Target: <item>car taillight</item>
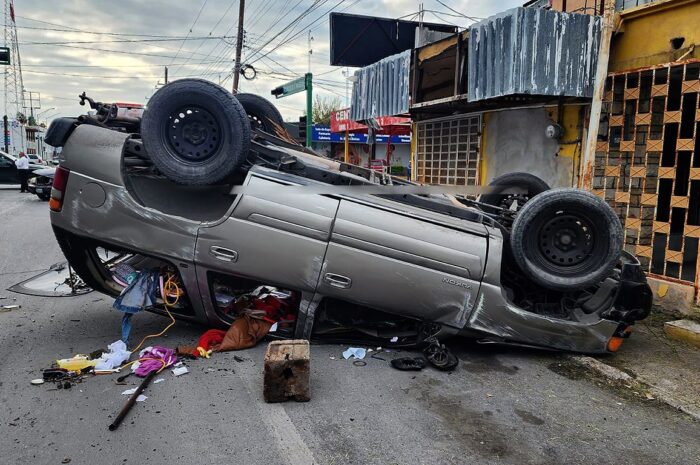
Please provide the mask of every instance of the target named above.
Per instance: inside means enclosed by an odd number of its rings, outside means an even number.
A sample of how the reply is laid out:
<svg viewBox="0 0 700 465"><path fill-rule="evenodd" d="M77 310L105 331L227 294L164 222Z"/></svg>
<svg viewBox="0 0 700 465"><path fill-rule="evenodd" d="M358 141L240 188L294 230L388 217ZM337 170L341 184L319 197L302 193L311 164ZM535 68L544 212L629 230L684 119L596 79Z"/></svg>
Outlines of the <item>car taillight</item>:
<svg viewBox="0 0 700 465"><path fill-rule="evenodd" d="M52 211L59 212L61 211L64 199L64 195L70 171L69 169L60 166L56 169L53 181L49 203L49 206Z"/></svg>

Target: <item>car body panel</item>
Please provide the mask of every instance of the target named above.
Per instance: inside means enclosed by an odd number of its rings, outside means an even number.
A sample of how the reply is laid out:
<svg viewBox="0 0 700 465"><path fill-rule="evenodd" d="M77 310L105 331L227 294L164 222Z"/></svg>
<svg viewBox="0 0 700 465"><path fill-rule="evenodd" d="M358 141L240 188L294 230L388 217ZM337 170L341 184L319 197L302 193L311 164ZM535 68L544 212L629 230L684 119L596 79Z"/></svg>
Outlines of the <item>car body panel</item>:
<svg viewBox="0 0 700 465"><path fill-rule="evenodd" d="M338 203L336 199L303 195L284 196L274 191L283 186L273 181L251 176L247 185L257 188L266 187L270 189L269 195L243 195L237 201L230 216L224 221L213 226L203 225L199 230L196 258L198 265L242 276L301 291L313 292L316 287ZM216 255L216 246L235 252L235 258Z"/></svg>
<svg viewBox="0 0 700 465"><path fill-rule="evenodd" d="M122 250L162 259L177 267L192 305L192 313L178 317L222 327L226 322L214 307L210 272L229 274L301 292L296 337L311 338L317 306L328 297L444 326L442 334L467 334L486 341L516 343L583 352L607 352L607 342L618 329L618 322L591 315L577 314L574 322L526 311L511 303L500 281L503 251L503 233L488 223L477 209L465 209L463 218L378 196L343 192L336 194L286 194L284 185L324 185L309 178L257 166L250 168L241 189L221 199L229 203L220 219L212 221L187 218L145 206L128 190L121 160L127 134L82 124L69 137L62 154L62 166L70 170L62 211L50 213L54 228Z"/></svg>

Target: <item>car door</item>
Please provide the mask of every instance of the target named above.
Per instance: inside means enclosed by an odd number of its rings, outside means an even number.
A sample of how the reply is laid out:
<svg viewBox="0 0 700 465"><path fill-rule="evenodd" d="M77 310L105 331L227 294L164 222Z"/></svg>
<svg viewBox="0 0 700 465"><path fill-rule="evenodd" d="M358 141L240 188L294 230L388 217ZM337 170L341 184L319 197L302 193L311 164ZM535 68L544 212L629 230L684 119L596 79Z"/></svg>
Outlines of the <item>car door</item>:
<svg viewBox="0 0 700 465"><path fill-rule="evenodd" d="M14 162L15 161L4 155L0 154L0 182L7 183L18 183L17 170Z"/></svg>
<svg viewBox="0 0 700 465"><path fill-rule="evenodd" d="M442 224L437 221L350 200L344 198L340 204L323 266L322 277L316 292L320 294L397 314L410 316L429 321L437 321L463 328L474 304L484 270L487 248L486 228L476 222L462 230Z"/></svg>
<svg viewBox="0 0 700 465"><path fill-rule="evenodd" d="M211 270L239 276L292 290L311 293L316 289L333 222L338 206L339 200L319 195L286 195L282 193L283 185L278 181L251 173L246 187L255 191L251 194L245 193L236 199L232 212L226 219L214 225L207 225L200 228L195 251L197 266L204 270Z"/></svg>

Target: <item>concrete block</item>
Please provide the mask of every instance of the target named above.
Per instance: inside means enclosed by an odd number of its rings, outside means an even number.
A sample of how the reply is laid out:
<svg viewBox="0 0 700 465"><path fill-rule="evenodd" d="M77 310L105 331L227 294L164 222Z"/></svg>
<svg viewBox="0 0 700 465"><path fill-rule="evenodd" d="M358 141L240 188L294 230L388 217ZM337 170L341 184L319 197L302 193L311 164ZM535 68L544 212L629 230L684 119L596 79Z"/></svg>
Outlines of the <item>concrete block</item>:
<svg viewBox="0 0 700 465"><path fill-rule="evenodd" d="M700 323L689 320L677 320L664 323L664 331L669 338L681 341L700 347Z"/></svg>
<svg viewBox="0 0 700 465"><path fill-rule="evenodd" d="M308 340L290 340L288 341L273 341L268 345L264 361L264 379L263 394L266 402L281 402L292 398L297 401L310 401L310 349Z"/></svg>
<svg viewBox="0 0 700 465"><path fill-rule="evenodd" d="M693 286L663 280L649 277L648 282L652 290L654 303L662 309L670 313L679 312L686 315L697 314L697 308L694 304L694 299L695 291Z"/></svg>

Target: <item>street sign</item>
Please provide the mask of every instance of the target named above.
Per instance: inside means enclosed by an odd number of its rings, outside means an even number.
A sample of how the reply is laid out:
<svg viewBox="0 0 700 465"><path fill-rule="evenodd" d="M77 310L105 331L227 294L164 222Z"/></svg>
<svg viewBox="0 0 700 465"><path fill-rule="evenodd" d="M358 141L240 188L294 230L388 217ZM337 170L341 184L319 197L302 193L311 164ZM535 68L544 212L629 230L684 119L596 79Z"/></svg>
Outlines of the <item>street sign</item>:
<svg viewBox="0 0 700 465"><path fill-rule="evenodd" d="M270 94L274 95L277 99L307 90L306 83L306 77L302 77L288 82L272 90Z"/></svg>
<svg viewBox="0 0 700 465"><path fill-rule="evenodd" d="M11 63L11 58L10 60L11 55L10 50L8 47L0 47L0 65L10 65Z"/></svg>

